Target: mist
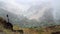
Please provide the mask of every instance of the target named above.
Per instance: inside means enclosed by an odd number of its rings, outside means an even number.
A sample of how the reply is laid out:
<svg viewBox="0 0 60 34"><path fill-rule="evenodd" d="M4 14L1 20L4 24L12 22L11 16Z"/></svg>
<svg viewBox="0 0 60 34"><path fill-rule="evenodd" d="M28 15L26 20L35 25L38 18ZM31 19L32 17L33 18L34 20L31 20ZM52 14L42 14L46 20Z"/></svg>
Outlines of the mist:
<svg viewBox="0 0 60 34"><path fill-rule="evenodd" d="M60 11L60 8L59 7L60 7L60 4L59 4L60 2L59 2L60 0L0 0L0 16L4 17L5 18L7 17L4 15L9 14L10 15L10 21L12 23L13 22L13 24L16 24L17 23L17 24L20 24L21 27L23 25L24 27L27 24L27 27L28 25L35 26L35 25L38 25L39 26L40 25L40 22L47 20L46 21L49 21L50 20L51 21L52 18L52 22L54 22L55 21L56 24L59 24L60 16L59 14L60 14L59 10ZM28 21L29 23L25 23L25 22L23 22L25 18L27 19L26 22ZM20 19L21 17L23 20L21 23L19 23L20 21L19 20L22 20ZM13 19L17 19L15 21L12 21ZM32 22L30 22L32 20ZM13 14L11 15L11 14ZM13 15L15 15L13 16ZM16 16L18 16L16 17ZM22 17L24 17L22 18ZM12 18L14 18L12 19ZM32 24L34 24L32 25ZM23 18L24 18L24 19ZM36 22L35 21L36 21ZM38 22L37 21L38 21ZM15 22L16 22L16 23ZM18 23L17 23L18 22ZM37 22L37 23L36 23ZM22 25L21 25L22 24ZM24 25L23 24L24 24ZM39 25L38 25L39 24Z"/></svg>
<svg viewBox="0 0 60 34"><path fill-rule="evenodd" d="M27 17L31 16L35 12L37 11L37 9L41 9L41 7L44 8L44 6L43 5L44 3L47 4L48 2L50 3L48 0L45 1L44 0L26 0L25 2L24 0L0 0L0 2L2 2L3 3L3 6L1 8L3 8L4 10L8 10L9 12L15 13L15 14L20 15L20 14L26 16ZM42 11L38 11L42 13ZM40 7L38 8L38 7ZM36 9L36 10L35 9ZM42 9L43 10L43 9Z"/></svg>

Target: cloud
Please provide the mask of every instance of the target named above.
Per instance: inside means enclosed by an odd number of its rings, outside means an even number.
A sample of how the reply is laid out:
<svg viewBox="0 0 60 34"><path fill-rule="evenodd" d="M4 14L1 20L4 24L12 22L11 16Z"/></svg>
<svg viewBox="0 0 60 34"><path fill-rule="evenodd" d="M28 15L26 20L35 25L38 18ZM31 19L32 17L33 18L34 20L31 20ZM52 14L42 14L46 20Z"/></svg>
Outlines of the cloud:
<svg viewBox="0 0 60 34"><path fill-rule="evenodd" d="M16 0L0 0L0 2L2 2L6 3L2 6L4 8L2 9L8 10L10 12L14 13L19 14L24 11L28 9L30 7L27 5L19 4L14 1ZM2 4L3 3L1 3L1 4Z"/></svg>
<svg viewBox="0 0 60 34"><path fill-rule="evenodd" d="M0 0L1 1L5 3L4 7L2 8L8 11L18 15L23 14L24 16L29 16L32 15L34 12L38 11L36 9L38 9L37 7L39 7L40 10L40 5L42 5L43 6L43 4L46 4L50 2L50 0ZM42 12L43 15L43 12L39 10L39 12ZM36 10L36 11L33 10ZM31 9L33 9L31 10ZM43 7L44 8L44 7ZM36 9L35 8L36 8ZM28 11L29 10L29 11Z"/></svg>

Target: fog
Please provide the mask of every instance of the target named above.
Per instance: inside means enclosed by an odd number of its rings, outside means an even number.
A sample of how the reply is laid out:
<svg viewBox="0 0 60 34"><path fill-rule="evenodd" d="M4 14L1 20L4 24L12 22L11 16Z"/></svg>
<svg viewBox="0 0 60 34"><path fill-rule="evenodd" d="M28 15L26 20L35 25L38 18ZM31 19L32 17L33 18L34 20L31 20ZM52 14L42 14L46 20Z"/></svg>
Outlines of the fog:
<svg viewBox="0 0 60 34"><path fill-rule="evenodd" d="M0 16L2 16L3 18L6 18L7 21L6 15L9 14L9 17L10 17L10 21L12 23L13 22L13 24L20 24L22 26L23 25L24 26L26 25L26 23L19 23L20 21L19 21L21 19L22 16L24 17L22 19L24 18L24 19L27 18L27 19L30 19L28 20L29 22L27 26L30 25L34 24L34 25L38 25L38 24L40 25L40 23L41 21L47 20L47 21L52 19L54 21L55 21L56 24L59 24L59 20L60 20L60 12L59 11L60 11L60 2L59 2L60 0L0 0ZM30 23L30 21L29 20L36 20L37 21L40 21L36 23ZM13 19L16 19L15 21ZM16 23L14 23L14 22L16 22ZM11 15L12 14L12 15ZM34 21L33 21L34 22ZM18 23L17 22L18 22ZM21 24L22 24L22 25ZM24 25L23 25L24 24Z"/></svg>
<svg viewBox="0 0 60 34"><path fill-rule="evenodd" d="M41 8L44 8L43 4L45 3L45 4L48 4L48 2L50 3L48 0L44 1L44 0L27 0L25 1L25 0L0 0L0 2L2 2L3 6L2 7L3 9L7 10L10 12L20 15L21 14L27 17L31 16L32 14L35 13L36 11L38 11L37 9L41 9ZM39 11L40 13L43 13L42 11ZM40 7L42 7L40 8ZM36 10L35 9L36 9ZM43 9L42 9L43 10ZM42 15L42 14L41 15Z"/></svg>

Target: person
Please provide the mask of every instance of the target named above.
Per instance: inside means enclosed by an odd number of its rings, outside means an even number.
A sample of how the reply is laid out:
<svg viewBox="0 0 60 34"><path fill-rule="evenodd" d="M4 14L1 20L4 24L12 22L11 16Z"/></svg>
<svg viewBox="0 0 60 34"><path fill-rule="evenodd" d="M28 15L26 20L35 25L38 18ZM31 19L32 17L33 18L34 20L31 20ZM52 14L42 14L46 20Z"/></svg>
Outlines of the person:
<svg viewBox="0 0 60 34"><path fill-rule="evenodd" d="M8 14L6 15L7 17L8 22L9 22L9 18Z"/></svg>
<svg viewBox="0 0 60 34"><path fill-rule="evenodd" d="M4 24L6 25L4 26L6 29L10 29L13 30L13 26L9 21L9 17L7 13L6 17L7 15L8 22Z"/></svg>

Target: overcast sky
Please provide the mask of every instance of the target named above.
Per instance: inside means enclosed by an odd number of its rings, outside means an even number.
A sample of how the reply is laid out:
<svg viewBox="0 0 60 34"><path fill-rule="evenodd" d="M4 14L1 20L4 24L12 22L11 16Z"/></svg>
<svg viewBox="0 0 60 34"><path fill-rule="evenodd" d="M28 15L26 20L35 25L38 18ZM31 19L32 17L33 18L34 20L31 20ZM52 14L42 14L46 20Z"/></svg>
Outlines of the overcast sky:
<svg viewBox="0 0 60 34"><path fill-rule="evenodd" d="M0 1L5 3L3 8L9 10L11 12L18 14L20 14L20 12L23 13L23 12L27 12L28 9L32 6L39 6L41 3L46 2L51 2L47 0L46 1L44 0L0 0ZM10 9L15 9L17 11L12 10Z"/></svg>
<svg viewBox="0 0 60 34"><path fill-rule="evenodd" d="M16 5L22 9L22 10L26 10L26 8L29 8L31 6L39 5L43 2L47 2L47 0L46 1L42 0L0 0L1 1L2 1L9 4Z"/></svg>
<svg viewBox="0 0 60 34"><path fill-rule="evenodd" d="M59 7L60 5L60 0L0 0L0 2L4 2L6 4L2 4L5 6L0 7L1 8L2 8L9 11L10 12L14 13L15 14L23 14L25 16L32 14L34 11L31 12L30 10L28 13L27 9L28 11L32 6L33 8L35 7L33 6L38 7L43 3L50 3L51 7L54 8L54 12L53 13L55 16L56 12L60 12L57 10L60 9ZM44 13L42 11L39 12ZM35 10L34 8L33 10Z"/></svg>

